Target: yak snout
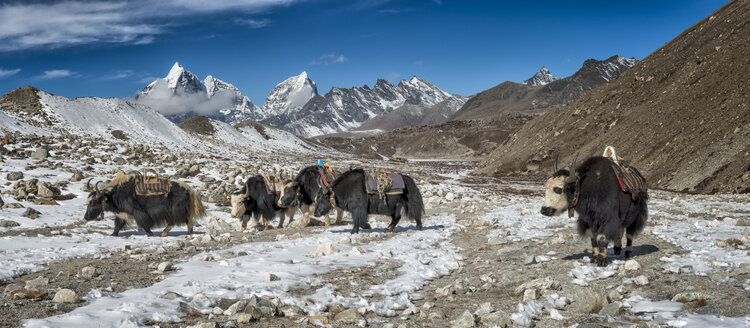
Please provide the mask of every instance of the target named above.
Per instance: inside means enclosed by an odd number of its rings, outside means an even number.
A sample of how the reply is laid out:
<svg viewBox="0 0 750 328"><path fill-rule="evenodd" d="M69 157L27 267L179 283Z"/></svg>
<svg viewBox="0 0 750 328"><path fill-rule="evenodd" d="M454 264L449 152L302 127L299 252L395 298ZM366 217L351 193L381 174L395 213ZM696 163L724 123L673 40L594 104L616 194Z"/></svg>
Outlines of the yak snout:
<svg viewBox="0 0 750 328"><path fill-rule="evenodd" d="M544 206L543 206L540 211L542 215L549 216L554 216L555 212L556 214L556 209L552 207Z"/></svg>

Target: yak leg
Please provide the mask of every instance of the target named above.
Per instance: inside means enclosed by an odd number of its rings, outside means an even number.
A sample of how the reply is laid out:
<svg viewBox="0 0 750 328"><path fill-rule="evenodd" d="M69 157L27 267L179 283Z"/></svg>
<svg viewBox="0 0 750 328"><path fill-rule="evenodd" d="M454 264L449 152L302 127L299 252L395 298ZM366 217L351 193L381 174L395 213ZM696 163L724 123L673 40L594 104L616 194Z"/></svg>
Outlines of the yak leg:
<svg viewBox="0 0 750 328"><path fill-rule="evenodd" d="M629 258L632 257L632 245L634 237L634 234L628 233L626 236L627 240L626 245L625 258Z"/></svg>
<svg viewBox="0 0 750 328"><path fill-rule="evenodd" d="M244 214L241 219L241 226L239 227L239 231L245 231L247 228L247 224L250 218L249 215L245 214Z"/></svg>
<svg viewBox="0 0 750 328"><path fill-rule="evenodd" d="M358 210L354 211L353 210L352 215L354 226L351 232L353 234L359 233L360 226L361 227L366 229L370 229L364 226L366 225L369 227L367 223L368 216L367 212L360 209Z"/></svg>
<svg viewBox="0 0 750 328"><path fill-rule="evenodd" d="M343 209L337 207L336 210L337 211L335 224L338 225L342 223L343 217L343 213L344 213Z"/></svg>
<svg viewBox="0 0 750 328"><path fill-rule="evenodd" d="M397 209L392 216L392 220L388 227L385 230L385 232L394 232L395 230L396 225L397 225L401 218L401 216L400 209Z"/></svg>
<svg viewBox="0 0 750 328"><path fill-rule="evenodd" d="M169 231L173 228L173 225L167 225L163 230L160 235L161 237L165 237L168 236Z"/></svg>
<svg viewBox="0 0 750 328"><path fill-rule="evenodd" d="M613 246L614 255L618 255L621 253L622 249L622 239L624 232L624 228L621 228L619 231L617 239L614 242L614 248Z"/></svg>
<svg viewBox="0 0 750 328"><path fill-rule="evenodd" d="M315 208L315 202L310 205L302 204L301 209L303 216L299 221L297 225L299 227L307 227L310 223L310 218Z"/></svg>
<svg viewBox="0 0 750 328"><path fill-rule="evenodd" d="M153 232L148 228L143 227L143 230L146 232L147 236L151 237L153 236Z"/></svg>
<svg viewBox="0 0 750 328"><path fill-rule="evenodd" d="M285 220L286 216L286 211L283 209L278 212L279 222L277 228L283 228L283 224Z"/></svg>
<svg viewBox="0 0 750 328"><path fill-rule="evenodd" d="M188 235L192 235L193 233L193 220L192 218L188 220L187 229L187 233Z"/></svg>
<svg viewBox="0 0 750 328"><path fill-rule="evenodd" d="M330 216L329 214L325 214L324 217L324 222L326 227L330 226L331 224L330 220Z"/></svg>
<svg viewBox="0 0 750 328"><path fill-rule="evenodd" d="M599 233L596 238L598 249L599 254L595 258L595 262L598 266L603 267L607 265L607 251L608 241L605 235Z"/></svg>
<svg viewBox="0 0 750 328"><path fill-rule="evenodd" d="M115 223L114 230L112 234L112 236L118 236L120 230L125 226L126 222L126 221L118 217L115 218Z"/></svg>

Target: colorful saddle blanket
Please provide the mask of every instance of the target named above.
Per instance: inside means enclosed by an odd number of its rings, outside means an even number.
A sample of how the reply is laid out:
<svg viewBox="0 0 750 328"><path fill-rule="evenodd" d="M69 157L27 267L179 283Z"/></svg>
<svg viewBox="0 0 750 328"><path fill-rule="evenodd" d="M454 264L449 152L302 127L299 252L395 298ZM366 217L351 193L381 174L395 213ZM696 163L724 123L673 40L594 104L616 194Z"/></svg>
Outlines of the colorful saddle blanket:
<svg viewBox="0 0 750 328"><path fill-rule="evenodd" d="M137 195L142 196L148 196L165 195L170 193L171 189L171 181L168 179L162 179L155 177L148 177L140 175L134 175L135 183L135 191Z"/></svg>
<svg viewBox="0 0 750 328"><path fill-rule="evenodd" d="M383 198L385 193L392 194L401 194L405 188L405 183L401 174L378 172L377 171L373 174L366 170L365 169L366 183L366 189L369 194L380 194Z"/></svg>
<svg viewBox="0 0 750 328"><path fill-rule="evenodd" d="M613 162L612 163L612 167L618 179L621 191L630 193L634 197L635 197L641 194L647 193L648 188L646 180L636 168L628 165L621 161L619 165Z"/></svg>

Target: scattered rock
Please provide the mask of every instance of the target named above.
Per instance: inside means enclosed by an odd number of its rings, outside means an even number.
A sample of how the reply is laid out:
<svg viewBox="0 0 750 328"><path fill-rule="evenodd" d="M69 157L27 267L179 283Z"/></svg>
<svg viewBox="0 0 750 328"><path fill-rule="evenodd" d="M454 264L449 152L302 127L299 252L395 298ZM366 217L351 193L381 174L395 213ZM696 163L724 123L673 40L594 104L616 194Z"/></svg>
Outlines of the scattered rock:
<svg viewBox="0 0 750 328"><path fill-rule="evenodd" d="M27 281L25 285L25 289L30 290L37 290L43 287L46 287L49 283L49 279L45 278L47 277L40 276L32 280Z"/></svg>
<svg viewBox="0 0 750 328"><path fill-rule="evenodd" d="M573 297L574 301L572 308L574 311L585 314L590 313L598 313L602 308L605 302L606 302L602 296L590 288L579 288L575 293Z"/></svg>
<svg viewBox="0 0 750 328"><path fill-rule="evenodd" d="M480 305L474 313L475 315L488 314L493 312L494 310L492 305L490 302L486 302L481 304Z"/></svg>
<svg viewBox="0 0 750 328"><path fill-rule="evenodd" d="M10 296L11 293L17 290L22 290L23 288L23 287L17 284L10 284L6 286L3 293L6 296Z"/></svg>
<svg viewBox="0 0 750 328"><path fill-rule="evenodd" d="M42 213L30 207L28 207L24 213L23 212L22 216L32 219L37 219L41 214Z"/></svg>
<svg viewBox="0 0 750 328"><path fill-rule="evenodd" d="M720 314L720 311L714 305L710 304L699 308L695 310L696 315L697 314L708 315L716 315Z"/></svg>
<svg viewBox="0 0 750 328"><path fill-rule="evenodd" d="M76 300L76 294L73 290L67 289L61 289L54 295L53 302L58 303L74 303Z"/></svg>
<svg viewBox="0 0 750 328"><path fill-rule="evenodd" d="M439 310L438 310L431 312L428 316L429 319L445 319L445 315L443 311Z"/></svg>
<svg viewBox="0 0 750 328"><path fill-rule="evenodd" d="M11 172L7 174L7 177L6 177L8 181L13 181L20 180L24 178L24 174L22 172L14 171L16 172Z"/></svg>
<svg viewBox="0 0 750 328"><path fill-rule="evenodd" d="M157 270L158 272L163 273L169 271L170 271L173 269L172 265L168 262L162 262L158 264Z"/></svg>
<svg viewBox="0 0 750 328"><path fill-rule="evenodd" d="M317 249L313 255L311 256L314 257L327 256L338 253L338 249L331 243L325 243L318 245Z"/></svg>
<svg viewBox="0 0 750 328"><path fill-rule="evenodd" d="M335 315L334 320L334 321L342 323L348 323L353 324L363 319L362 315L359 314L356 310L352 309L347 309Z"/></svg>
<svg viewBox="0 0 750 328"><path fill-rule="evenodd" d="M479 315L479 321L483 326L492 327L511 327L513 323L509 316L505 312L501 311L497 311L491 313Z"/></svg>
<svg viewBox="0 0 750 328"><path fill-rule="evenodd" d="M636 271L640 269L641 269L641 265L635 260L631 259L625 262L623 266L624 270L629 271Z"/></svg>
<svg viewBox="0 0 750 328"><path fill-rule="evenodd" d="M46 159L48 156L49 158L49 152L47 149L43 148L38 148L32 153L31 158L38 159Z"/></svg>
<svg viewBox="0 0 750 328"><path fill-rule="evenodd" d="M174 292L168 292L161 296L161 298L166 299L173 300L181 297L183 296L179 294Z"/></svg>
<svg viewBox="0 0 750 328"><path fill-rule="evenodd" d="M83 178L84 180L84 175L79 171L76 170L73 174L73 175L70 180L72 182L77 182L82 180Z"/></svg>
<svg viewBox="0 0 750 328"><path fill-rule="evenodd" d="M279 281L281 278L278 276L274 274L270 273L268 273L265 278L265 280L266 282Z"/></svg>
<svg viewBox="0 0 750 328"><path fill-rule="evenodd" d="M533 300L537 300L540 296L541 298L541 292L537 289L526 289L524 292L523 300L526 301Z"/></svg>
<svg viewBox="0 0 750 328"><path fill-rule="evenodd" d="M280 309L281 313L286 317L302 316L306 314L305 313L303 309L298 306L294 305L290 306L286 306Z"/></svg>
<svg viewBox="0 0 750 328"><path fill-rule="evenodd" d="M516 294L523 294L526 289L552 290L562 290L561 284L557 281L550 277L543 277L545 278L540 278L524 283L520 286L515 289Z"/></svg>
<svg viewBox="0 0 750 328"><path fill-rule="evenodd" d="M743 218L739 218L736 223L736 226L750 226L750 218L744 217Z"/></svg>
<svg viewBox="0 0 750 328"><path fill-rule="evenodd" d="M90 279L96 277L97 275L96 268L92 266L88 266L81 269L81 276L84 278Z"/></svg>
<svg viewBox="0 0 750 328"><path fill-rule="evenodd" d="M187 326L187 328L217 328L218 326L219 325L215 322L201 322L197 324L192 326Z"/></svg>
<svg viewBox="0 0 750 328"><path fill-rule="evenodd" d="M648 278L644 275L639 275L633 280L636 285L643 286L649 284L649 282Z"/></svg>
<svg viewBox="0 0 750 328"><path fill-rule="evenodd" d="M620 315L622 312L622 303L618 301L614 301L614 302L607 304L604 306L602 308L599 312L600 315L607 315L615 317L616 316Z"/></svg>
<svg viewBox="0 0 750 328"><path fill-rule="evenodd" d="M467 310L465 310L461 315L452 321L449 323L451 323L451 327L459 328L470 327L474 327L475 325L475 319L472 313Z"/></svg>
<svg viewBox="0 0 750 328"><path fill-rule="evenodd" d="M0 227L7 228L15 227L20 226L20 223L10 220L0 219Z"/></svg>

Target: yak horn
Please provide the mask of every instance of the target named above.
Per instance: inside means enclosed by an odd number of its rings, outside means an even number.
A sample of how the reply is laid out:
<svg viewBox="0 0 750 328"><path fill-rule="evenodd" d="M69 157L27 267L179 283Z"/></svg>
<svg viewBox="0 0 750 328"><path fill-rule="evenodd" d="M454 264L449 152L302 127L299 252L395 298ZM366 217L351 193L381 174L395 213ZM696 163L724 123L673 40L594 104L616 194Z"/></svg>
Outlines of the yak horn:
<svg viewBox="0 0 750 328"><path fill-rule="evenodd" d="M89 191L91 191L91 188L90 183L93 179L94 178L90 178L87 182L85 186L86 186L86 190Z"/></svg>
<svg viewBox="0 0 750 328"><path fill-rule="evenodd" d="M244 193L243 198L247 199L250 195L250 187L248 183L249 182L249 178L248 181L245 182L245 195Z"/></svg>
<svg viewBox="0 0 750 328"><path fill-rule="evenodd" d="M100 182L99 180L96 184L95 182L95 186L94 186L96 193L100 193L100 191L98 187L98 186Z"/></svg>
<svg viewBox="0 0 750 328"><path fill-rule="evenodd" d="M577 152L572 161L570 169L570 174L569 176L566 180L566 182L571 183L575 182L577 179L578 174L575 169L577 158L579 154Z"/></svg>
<svg viewBox="0 0 750 328"><path fill-rule="evenodd" d="M553 174L555 174L556 175L558 171L557 162L558 162L559 154L558 155L557 154L553 163Z"/></svg>

